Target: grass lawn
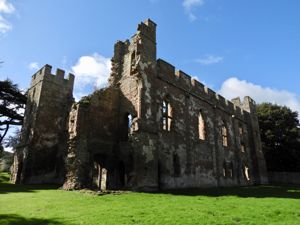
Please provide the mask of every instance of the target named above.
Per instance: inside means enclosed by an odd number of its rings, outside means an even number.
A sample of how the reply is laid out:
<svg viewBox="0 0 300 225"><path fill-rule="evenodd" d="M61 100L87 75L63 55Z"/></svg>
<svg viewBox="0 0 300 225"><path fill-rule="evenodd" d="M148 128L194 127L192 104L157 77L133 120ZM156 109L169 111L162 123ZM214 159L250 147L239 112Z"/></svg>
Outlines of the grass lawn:
<svg viewBox="0 0 300 225"><path fill-rule="evenodd" d="M261 186L257 187L227 188L197 189L158 193L130 193L98 195L76 191L67 191L59 190L53 186L31 185L13 185L8 182L8 175L1 173L0 178L0 225L20 225L24 224L35 225L60 225L67 224L71 225L80 224L85 225L108 224L144 224L148 225L155 224L194 224L250 224L257 225L261 224L300 225L300 187Z"/></svg>

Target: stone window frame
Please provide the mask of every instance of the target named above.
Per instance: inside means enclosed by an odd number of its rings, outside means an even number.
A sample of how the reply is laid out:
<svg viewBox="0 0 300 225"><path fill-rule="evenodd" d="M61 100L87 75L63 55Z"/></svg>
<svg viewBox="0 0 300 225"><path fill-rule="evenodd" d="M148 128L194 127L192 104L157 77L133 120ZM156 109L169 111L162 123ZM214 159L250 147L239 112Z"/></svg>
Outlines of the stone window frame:
<svg viewBox="0 0 300 225"><path fill-rule="evenodd" d="M169 132L171 131L172 124L173 120L173 108L169 97L167 96L163 99L162 104L162 130Z"/></svg>
<svg viewBox="0 0 300 225"><path fill-rule="evenodd" d="M124 116L124 123L123 121L124 125L123 124L124 128L124 133L125 131L125 128L127 132L127 135L125 135L125 133L122 136L123 141L128 141L132 135L133 131L134 131L138 130L132 126L136 126L136 118L138 118L134 115L136 114L130 113L132 112L127 111ZM126 128L124 127L126 126Z"/></svg>
<svg viewBox="0 0 300 225"><path fill-rule="evenodd" d="M242 173L245 180L245 181L250 182L251 181L250 172L249 166L247 164L243 163L242 169Z"/></svg>
<svg viewBox="0 0 300 225"><path fill-rule="evenodd" d="M240 140L240 151L243 153L245 153L246 148L244 138L244 129L242 124L239 124L238 131L239 136Z"/></svg>
<svg viewBox="0 0 300 225"><path fill-rule="evenodd" d="M229 141L228 134L228 130L226 122L223 119L222 121L221 128L222 144L223 147L229 147Z"/></svg>
<svg viewBox="0 0 300 225"><path fill-rule="evenodd" d="M234 178L233 167L233 163L232 161L228 161L224 160L223 163L223 177L225 178L229 178L233 179Z"/></svg>
<svg viewBox="0 0 300 225"><path fill-rule="evenodd" d="M203 115L203 111L204 110L200 109L198 115L198 136L199 140L204 141L205 141L207 137L207 133L206 130L207 130L206 126L206 122Z"/></svg>

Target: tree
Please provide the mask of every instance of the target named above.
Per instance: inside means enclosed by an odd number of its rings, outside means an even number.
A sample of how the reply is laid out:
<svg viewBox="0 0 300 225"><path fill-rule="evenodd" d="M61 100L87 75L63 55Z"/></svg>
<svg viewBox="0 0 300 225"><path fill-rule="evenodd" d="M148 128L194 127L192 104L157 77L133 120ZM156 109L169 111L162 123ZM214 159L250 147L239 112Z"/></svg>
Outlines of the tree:
<svg viewBox="0 0 300 225"><path fill-rule="evenodd" d="M298 117L298 113L293 111L285 106L279 106L274 104L268 103L264 103L257 106L257 110L260 129L263 148L268 170L271 171L296 171L300 172L300 127Z"/></svg>
<svg viewBox="0 0 300 225"><path fill-rule="evenodd" d="M0 143L0 159L1 159L4 151L3 147Z"/></svg>
<svg viewBox="0 0 300 225"><path fill-rule="evenodd" d="M11 125L15 125L17 126L22 125L24 116L24 111L27 99L26 94L22 93L22 92L15 83L14 85L11 80L7 79L8 80L0 81L0 133L1 131L0 138L0 144L2 144L5 137Z"/></svg>
<svg viewBox="0 0 300 225"><path fill-rule="evenodd" d="M5 143L5 147L9 147L13 149L14 150L18 146L20 142L21 130L19 129L15 129L13 133L6 138L4 139L6 139Z"/></svg>

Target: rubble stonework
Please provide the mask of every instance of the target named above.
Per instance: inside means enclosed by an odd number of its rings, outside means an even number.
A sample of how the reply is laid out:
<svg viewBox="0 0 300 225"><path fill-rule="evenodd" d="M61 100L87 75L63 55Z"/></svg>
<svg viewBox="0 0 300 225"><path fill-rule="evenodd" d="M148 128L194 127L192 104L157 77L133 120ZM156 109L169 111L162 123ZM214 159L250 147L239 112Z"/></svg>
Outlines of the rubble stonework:
<svg viewBox="0 0 300 225"><path fill-rule="evenodd" d="M20 145L14 158L13 181L17 183L56 183L63 184L64 189L96 188L142 190L201 187L250 185L268 183L265 162L262 152L255 103L250 97L246 97L242 103L239 98L229 101L181 71L176 71L174 66L156 57L156 24L149 19L138 25L137 33L129 40L119 41L115 44L109 86L83 98L78 102L74 102L72 95L74 77L71 73L68 79L64 79L64 73L59 69L55 75L51 75L51 67L47 65L34 75L28 94L28 100Z"/></svg>

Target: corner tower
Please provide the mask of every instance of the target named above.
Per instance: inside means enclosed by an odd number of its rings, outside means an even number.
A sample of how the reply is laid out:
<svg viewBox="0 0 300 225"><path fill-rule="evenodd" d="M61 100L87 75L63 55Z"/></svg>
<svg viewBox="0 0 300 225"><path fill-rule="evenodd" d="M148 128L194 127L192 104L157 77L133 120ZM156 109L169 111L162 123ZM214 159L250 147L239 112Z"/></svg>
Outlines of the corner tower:
<svg viewBox="0 0 300 225"><path fill-rule="evenodd" d="M254 184L258 185L259 184L268 184L268 177L266 164L262 148L260 133L255 101L250 97L246 95L242 103L239 97L234 99L232 99L232 101L236 106L240 107L244 110L249 113L245 115L246 119L248 123L248 131L250 139L251 153L251 157L253 165L253 171L252 171L254 178Z"/></svg>
<svg viewBox="0 0 300 225"><path fill-rule="evenodd" d="M72 95L74 80L74 75L69 74L67 79L64 78L65 72L58 68L55 75L51 74L52 66L46 65L32 76L31 84L28 93L28 98L25 113L24 122L21 133L20 145L18 146L14 161L12 180L16 183L62 183L64 178L64 157L66 146L67 135L66 122L71 105L74 100Z"/></svg>

